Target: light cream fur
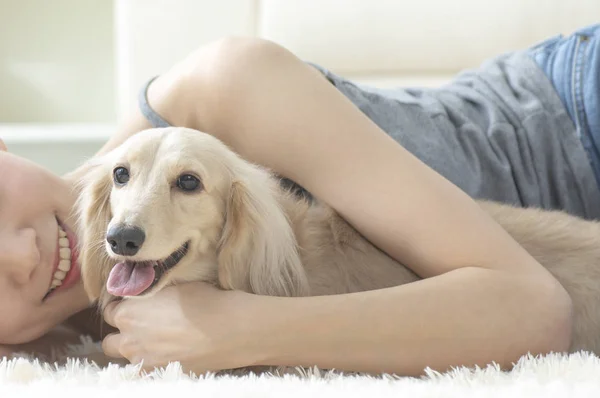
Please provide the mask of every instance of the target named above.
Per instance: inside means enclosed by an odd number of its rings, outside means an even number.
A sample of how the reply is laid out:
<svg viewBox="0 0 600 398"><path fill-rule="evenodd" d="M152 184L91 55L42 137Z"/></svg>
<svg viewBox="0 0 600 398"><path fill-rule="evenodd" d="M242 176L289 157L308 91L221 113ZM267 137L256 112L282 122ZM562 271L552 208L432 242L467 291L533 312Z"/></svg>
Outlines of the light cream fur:
<svg viewBox="0 0 600 398"><path fill-rule="evenodd" d="M191 241L190 250L177 266L168 272L145 296L153 294L167 285L197 280L211 282L225 289L237 289L264 295L298 296L334 294L370 290L404 284L418 280L417 275L376 248L324 203L307 201L282 188L275 176L267 170L244 160L211 135L184 128L149 129L134 136L109 154L88 163L89 171L82 180L80 200L76 208L80 222L82 276L86 290L92 300L99 300L102 307L113 299L105 287L110 270L119 258L107 250L105 235L110 223L123 222L143 228L147 239L133 260L153 260L165 258L186 241ZM571 351L585 350L600 354L600 225L559 212L517 208L490 202L480 202L481 206L562 283L572 298L574 305L574 331ZM200 193L182 193L173 184L181 173L191 173L201 178L204 188ZM112 170L122 164L130 169L131 179L125 187L114 187L112 179Z"/></svg>

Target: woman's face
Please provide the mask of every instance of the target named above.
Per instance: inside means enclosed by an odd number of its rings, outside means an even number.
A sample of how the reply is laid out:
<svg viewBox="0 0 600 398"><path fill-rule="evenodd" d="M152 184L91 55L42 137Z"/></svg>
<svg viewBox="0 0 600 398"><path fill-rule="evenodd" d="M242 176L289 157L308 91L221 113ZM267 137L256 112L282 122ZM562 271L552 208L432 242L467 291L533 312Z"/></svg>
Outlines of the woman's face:
<svg viewBox="0 0 600 398"><path fill-rule="evenodd" d="M40 336L75 313L87 307L88 301L81 285L77 261L76 244L69 218L74 199L69 186L63 180L35 164L7 152L4 144L0 139L0 344L16 344L30 341Z"/></svg>

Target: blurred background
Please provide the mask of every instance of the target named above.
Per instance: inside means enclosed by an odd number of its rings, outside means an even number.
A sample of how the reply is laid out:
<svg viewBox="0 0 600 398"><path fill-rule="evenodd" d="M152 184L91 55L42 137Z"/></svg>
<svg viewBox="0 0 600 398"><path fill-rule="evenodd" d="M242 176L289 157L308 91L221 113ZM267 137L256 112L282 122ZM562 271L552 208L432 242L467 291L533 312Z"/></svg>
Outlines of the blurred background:
<svg viewBox="0 0 600 398"><path fill-rule="evenodd" d="M61 174L73 168L95 152L106 140L120 119L135 102L140 85L150 77L161 73L197 47L227 35L259 36L273 40L287 47L303 59L318 63L340 74L364 83L380 86L425 86L442 84L462 69L474 67L486 58L508 51L524 48L556 34L567 34L580 27L600 21L600 0L220 0L0 0L0 134L11 150Z"/></svg>

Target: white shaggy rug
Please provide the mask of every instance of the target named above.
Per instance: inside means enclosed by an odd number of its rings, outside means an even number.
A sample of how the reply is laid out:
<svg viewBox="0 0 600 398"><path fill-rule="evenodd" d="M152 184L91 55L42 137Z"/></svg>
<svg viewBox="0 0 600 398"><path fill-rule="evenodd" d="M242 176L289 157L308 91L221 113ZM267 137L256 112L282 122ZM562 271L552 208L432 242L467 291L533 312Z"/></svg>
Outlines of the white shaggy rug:
<svg viewBox="0 0 600 398"><path fill-rule="evenodd" d="M276 376L272 375L252 376L219 376L215 375L196 377L183 373L178 364L172 364L162 370L142 375L134 365L100 367L92 363L78 359L70 359L61 365L53 365L36 359L21 357L0 360L0 398L44 397L79 398L156 397L169 398L198 397L207 398L216 397L223 398L246 397L250 398L343 397L408 397L412 398L429 397L459 398L476 397L543 398L566 397L600 397L600 358L582 353L567 355L551 355L537 358L524 356L511 372L503 372L493 365L482 369L459 369L443 374L428 372L424 378L376 377L338 374L313 370L295 375ZM73 356L83 355L85 350L98 349L92 342L82 339L82 345L70 348Z"/></svg>

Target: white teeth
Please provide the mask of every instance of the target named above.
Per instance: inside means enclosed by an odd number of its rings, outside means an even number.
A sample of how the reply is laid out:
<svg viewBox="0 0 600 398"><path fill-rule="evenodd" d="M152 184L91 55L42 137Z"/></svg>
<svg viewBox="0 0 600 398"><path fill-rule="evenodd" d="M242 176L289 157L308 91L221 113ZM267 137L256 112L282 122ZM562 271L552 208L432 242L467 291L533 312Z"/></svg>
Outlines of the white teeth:
<svg viewBox="0 0 600 398"><path fill-rule="evenodd" d="M53 284L54 282L55 281L62 282L66 275L70 269L70 261L64 260L63 260L59 262L59 268L55 272L53 276Z"/></svg>
<svg viewBox="0 0 600 398"><path fill-rule="evenodd" d="M66 259L59 261L58 269L61 271L62 271L66 272L70 270L71 264L70 260Z"/></svg>
<svg viewBox="0 0 600 398"><path fill-rule="evenodd" d="M69 260L71 257L71 252L70 248L66 247L68 248L60 248L60 252L59 254L61 259L64 260Z"/></svg>
<svg viewBox="0 0 600 398"><path fill-rule="evenodd" d="M55 288L61 285L66 275L71 267L71 250L69 247L69 241L65 232L60 225L58 228L59 237L58 241L59 247L59 254L60 260L58 266L58 268L55 272L51 284L51 288Z"/></svg>

